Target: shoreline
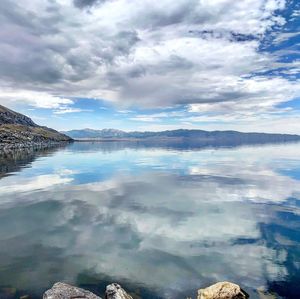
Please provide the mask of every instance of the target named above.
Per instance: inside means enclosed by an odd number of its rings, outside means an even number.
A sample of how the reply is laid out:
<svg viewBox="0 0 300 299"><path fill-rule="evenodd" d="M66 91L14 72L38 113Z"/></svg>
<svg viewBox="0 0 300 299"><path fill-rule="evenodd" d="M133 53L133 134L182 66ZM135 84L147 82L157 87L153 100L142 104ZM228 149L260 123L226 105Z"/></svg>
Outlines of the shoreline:
<svg viewBox="0 0 300 299"><path fill-rule="evenodd" d="M191 298L200 299L248 299L249 297L248 293L245 291L238 285L234 283L226 281L222 281L224 282L219 282L205 288L198 289L197 293L192 297L188 297L185 299L193 299ZM56 282L52 287L52 288L46 291L43 296L43 299L73 299L77 298L84 299L102 299L101 297L87 290L80 288L61 282ZM106 290L104 296L105 299L136 299L135 294L132 294L123 289L118 283L112 283L106 286ZM139 295L138 299L142 299ZM25 297L23 298L30 299Z"/></svg>
<svg viewBox="0 0 300 299"><path fill-rule="evenodd" d="M0 141L0 152L4 152L6 151L32 148L33 149L42 149L54 147L59 146L57 147L67 145L72 143L75 141L46 141L38 142L28 141L30 142L10 143L1 143Z"/></svg>

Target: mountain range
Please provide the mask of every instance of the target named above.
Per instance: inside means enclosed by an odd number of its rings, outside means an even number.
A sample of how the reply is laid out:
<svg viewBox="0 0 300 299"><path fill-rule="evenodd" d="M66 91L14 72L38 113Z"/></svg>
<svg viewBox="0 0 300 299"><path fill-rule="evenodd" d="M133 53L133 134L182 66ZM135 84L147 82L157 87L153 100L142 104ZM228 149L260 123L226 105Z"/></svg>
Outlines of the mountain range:
<svg viewBox="0 0 300 299"><path fill-rule="evenodd" d="M194 130L183 129L162 131L158 132L152 132L148 131L144 132L135 131L131 132L126 132L121 130L109 129L96 130L92 129L84 129L80 130L76 130L64 131L63 133L74 139L79 140L141 140L145 141L164 140L180 140L205 142L244 143L254 143L279 142L300 141L300 135L282 134L254 133L246 133L235 131L216 131Z"/></svg>

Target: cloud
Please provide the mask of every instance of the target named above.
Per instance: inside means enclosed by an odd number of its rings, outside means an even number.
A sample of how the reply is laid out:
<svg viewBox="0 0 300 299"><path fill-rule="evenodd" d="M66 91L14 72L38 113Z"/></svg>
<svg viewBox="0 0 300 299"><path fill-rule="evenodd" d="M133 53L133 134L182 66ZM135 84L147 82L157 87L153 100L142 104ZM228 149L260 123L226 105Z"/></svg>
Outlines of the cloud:
<svg viewBox="0 0 300 299"><path fill-rule="evenodd" d="M134 121L147 122L159 122L168 119L180 119L180 118L185 116L186 115L186 111L183 109L179 111L168 111L155 113L143 114L137 114L133 117L130 117L129 119Z"/></svg>
<svg viewBox="0 0 300 299"><path fill-rule="evenodd" d="M57 101L56 95L63 95L62 98L87 97L111 101L123 110L130 106L147 108L158 107L163 108L180 104L184 105L211 104L218 109L220 103L231 103L231 111L243 111L257 108L267 110L299 95L299 80L291 79L285 74L294 76L296 67L293 61L286 62L282 60L283 53L262 51L265 39L271 32L275 38L274 44L293 37L279 30L288 22L280 13L289 5L285 0L206 1L186 0L175 1L165 0L159 1L117 0L111 1L83 0L31 1L27 0L21 5L11 0L3 0L1 4L0 63L0 87L15 91L18 97L20 86L29 92L43 92ZM40 107L53 107L46 98L46 104L38 103ZM71 111L69 106L65 111Z"/></svg>
<svg viewBox="0 0 300 299"><path fill-rule="evenodd" d="M248 115L254 115L258 113L264 113L279 112L283 110L275 107L284 101L283 99L295 97L300 91L299 85L295 82L289 82L285 79L279 78L269 78L264 76L242 80L237 85L230 85L230 82L224 84L223 88L219 94L214 90L210 96L216 98L219 96L223 95L223 101L212 102L208 101L201 103L189 105L189 112L212 112L217 115L231 114L236 111L241 115L245 114ZM226 100L226 94L230 95L230 89L232 93L238 93L239 99L236 101L228 96ZM237 91L242 90L242 93Z"/></svg>
<svg viewBox="0 0 300 299"><path fill-rule="evenodd" d="M300 10L296 10L292 13L292 17L296 17L300 16Z"/></svg>
<svg viewBox="0 0 300 299"><path fill-rule="evenodd" d="M53 113L56 114L61 114L74 113L85 112L89 112L93 110L86 109L74 108L62 107L64 106L60 107L59 109L54 111Z"/></svg>
<svg viewBox="0 0 300 299"><path fill-rule="evenodd" d="M277 45L290 39L296 37L300 35L300 33L298 32L284 32L279 34L278 34L274 40L273 39L273 43Z"/></svg>
<svg viewBox="0 0 300 299"><path fill-rule="evenodd" d="M73 0L74 5L79 8L90 7L90 6L98 4L107 1L105 0Z"/></svg>
<svg viewBox="0 0 300 299"><path fill-rule="evenodd" d="M98 0L73 0L74 5L77 7L81 8L86 6L90 6L98 2Z"/></svg>
<svg viewBox="0 0 300 299"><path fill-rule="evenodd" d="M149 116L135 116L137 117L128 118L131 120L136 121L149 122L153 122L160 121L160 119L155 117Z"/></svg>
<svg viewBox="0 0 300 299"><path fill-rule="evenodd" d="M73 104L73 101L70 99L62 97L52 95L46 92L33 91L23 90L12 90L10 89L6 90L4 89L0 91L0 102L4 104L8 101L12 103L16 102L17 103L21 103L40 108L56 109L60 107Z"/></svg>

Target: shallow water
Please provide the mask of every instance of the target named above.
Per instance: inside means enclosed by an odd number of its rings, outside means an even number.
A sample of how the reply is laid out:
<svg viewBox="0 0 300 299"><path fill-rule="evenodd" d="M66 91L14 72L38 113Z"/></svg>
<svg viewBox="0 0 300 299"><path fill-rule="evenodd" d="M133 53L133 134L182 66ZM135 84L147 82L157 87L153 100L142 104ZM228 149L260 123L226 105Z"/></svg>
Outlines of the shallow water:
<svg viewBox="0 0 300 299"><path fill-rule="evenodd" d="M0 298L15 298L27 294L34 298L41 298L41 294L56 281L63 281L89 289L102 296L106 284L116 281L141 298L175 298L195 297L196 289L221 280L229 280L240 284L254 298L259 298L257 288L276 294L276 298L300 298L300 144L249 146L233 148L202 148L195 149L154 147L116 143L75 143L65 148L36 152L31 151L11 153L0 157Z"/></svg>

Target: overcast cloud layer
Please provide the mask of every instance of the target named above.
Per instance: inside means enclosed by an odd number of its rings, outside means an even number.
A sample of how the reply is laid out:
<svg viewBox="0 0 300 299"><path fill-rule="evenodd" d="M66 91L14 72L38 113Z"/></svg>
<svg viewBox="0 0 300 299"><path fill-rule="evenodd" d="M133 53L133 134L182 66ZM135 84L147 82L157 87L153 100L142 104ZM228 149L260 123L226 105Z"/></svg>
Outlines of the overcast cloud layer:
<svg viewBox="0 0 300 299"><path fill-rule="evenodd" d="M277 107L282 103L297 98L300 92L297 43L289 43L284 47L279 46L297 38L299 29L296 20L300 16L296 2L281 0L245 0L241 1L221 0L180 0L176 1L164 0L157 1L143 0L25 0L21 2L12 0L2 0L0 4L0 89L0 102L4 104L23 102L35 107L56 109L73 113L82 111L71 107L75 97L101 99L115 103L117 107L163 108L185 105L187 114L183 120L187 123L200 122L222 116L222 121L254 120L259 116L270 119L279 113L285 113L285 109ZM298 114L292 116L298 120Z"/></svg>

